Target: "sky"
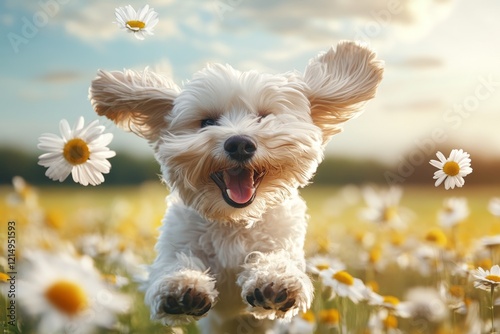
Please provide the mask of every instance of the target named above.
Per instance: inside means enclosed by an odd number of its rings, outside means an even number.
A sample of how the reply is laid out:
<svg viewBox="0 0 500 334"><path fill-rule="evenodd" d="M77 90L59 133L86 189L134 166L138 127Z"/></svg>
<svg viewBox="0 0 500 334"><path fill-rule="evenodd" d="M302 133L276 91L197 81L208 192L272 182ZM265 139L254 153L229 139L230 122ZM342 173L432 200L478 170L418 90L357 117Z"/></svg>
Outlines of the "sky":
<svg viewBox="0 0 500 334"><path fill-rule="evenodd" d="M82 115L88 122L97 119L88 99L88 88L98 69L119 70L126 68L141 70L146 67L172 77L179 86L209 62L227 63L240 70L256 70L275 74L294 70L303 71L309 59L342 40L359 40L369 45L385 63L385 74L375 99L368 103L362 115L346 124L344 132L335 136L327 148L327 154L379 160L395 164L406 154L418 155L419 150L428 153L440 147L462 148L472 154L493 154L500 157L500 19L500 1L484 0L480 3L463 0L219 0L192 1L184 0L117 1L87 0L3 0L0 4L0 97L1 103L0 146L8 146L39 153L36 147L40 135L47 132L58 133L59 120L66 119L72 124ZM138 9L147 3L159 13L159 22L152 35L141 41L117 26L114 15L115 8L129 4ZM109 120L101 119L115 139L109 146L114 150L140 156L152 155L152 151L144 140L116 128Z"/></svg>

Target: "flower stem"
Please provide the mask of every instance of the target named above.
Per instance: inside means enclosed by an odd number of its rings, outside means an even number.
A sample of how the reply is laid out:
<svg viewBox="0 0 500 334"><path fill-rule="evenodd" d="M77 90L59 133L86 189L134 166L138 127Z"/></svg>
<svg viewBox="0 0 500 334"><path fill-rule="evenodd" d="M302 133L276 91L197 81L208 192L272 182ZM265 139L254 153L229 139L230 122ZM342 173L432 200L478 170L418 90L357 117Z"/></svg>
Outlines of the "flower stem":
<svg viewBox="0 0 500 334"><path fill-rule="evenodd" d="M340 314L339 329L339 333L342 334L344 333L344 327L346 324L346 311L345 298L340 296L339 297L339 308Z"/></svg>
<svg viewBox="0 0 500 334"><path fill-rule="evenodd" d="M495 286L493 285L491 285L490 290L490 298L491 306L490 304L491 316L491 329L490 333L496 333L494 326L494 292Z"/></svg>

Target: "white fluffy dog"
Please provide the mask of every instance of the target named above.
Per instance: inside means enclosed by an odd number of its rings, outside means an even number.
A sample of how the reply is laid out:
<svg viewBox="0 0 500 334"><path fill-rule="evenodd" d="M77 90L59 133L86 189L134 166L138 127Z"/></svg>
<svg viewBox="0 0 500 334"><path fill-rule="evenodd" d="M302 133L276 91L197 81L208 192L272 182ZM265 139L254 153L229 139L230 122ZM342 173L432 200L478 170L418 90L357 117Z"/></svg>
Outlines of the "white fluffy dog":
<svg viewBox="0 0 500 334"><path fill-rule="evenodd" d="M341 131L342 124L358 114L367 100L373 98L383 73L383 65L368 48L352 42L341 42L334 48L312 59L307 66L303 75L293 72L277 75L261 74L254 71L240 72L227 65L213 64L200 71L181 89L169 79L148 71L99 72L90 89L90 100L96 112L112 120L119 126L148 140L161 167L163 177L171 192L156 248L158 255L151 267L144 298L151 309L151 317L169 325L176 325L199 319L203 333L264 333L274 318L289 318L309 308L313 297L313 286L306 272L303 248L307 225L306 205L298 193L298 188L307 185L323 158L323 149L333 135Z"/></svg>

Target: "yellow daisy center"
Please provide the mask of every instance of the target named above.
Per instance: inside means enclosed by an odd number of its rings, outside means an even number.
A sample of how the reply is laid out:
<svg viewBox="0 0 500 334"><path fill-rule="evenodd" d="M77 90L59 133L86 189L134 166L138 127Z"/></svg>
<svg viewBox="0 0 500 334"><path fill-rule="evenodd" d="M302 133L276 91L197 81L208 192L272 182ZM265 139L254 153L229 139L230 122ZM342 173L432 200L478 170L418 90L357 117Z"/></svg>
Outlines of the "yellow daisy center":
<svg viewBox="0 0 500 334"><path fill-rule="evenodd" d="M380 259L382 255L382 251L379 247L375 247L370 251L369 256L369 262L375 264L373 263L377 263Z"/></svg>
<svg viewBox="0 0 500 334"><path fill-rule="evenodd" d="M386 319L384 319L383 323L385 328L388 329L393 328L397 328L398 324L397 318L393 315L389 314Z"/></svg>
<svg viewBox="0 0 500 334"><path fill-rule="evenodd" d="M491 267L493 263L491 259L487 258L480 259L482 260L477 261L476 266L479 267L485 268L489 268Z"/></svg>
<svg viewBox="0 0 500 334"><path fill-rule="evenodd" d="M325 264L321 263L319 264L318 264L315 266L317 270L321 271L325 270L329 268L328 264Z"/></svg>
<svg viewBox="0 0 500 334"><path fill-rule="evenodd" d="M373 281L368 281L364 284L374 292L378 292L379 290L379 284L375 281L371 280Z"/></svg>
<svg viewBox="0 0 500 334"><path fill-rule="evenodd" d="M455 176L460 172L460 168L457 162L453 161L448 161L444 164L443 169L444 173L450 176Z"/></svg>
<svg viewBox="0 0 500 334"><path fill-rule="evenodd" d="M490 275L492 274L485 276L485 279L495 282L500 282L500 276L494 275Z"/></svg>
<svg viewBox="0 0 500 334"><path fill-rule="evenodd" d="M383 302L387 304L389 304L395 306L399 304L400 303L399 299L393 296L388 295L383 297Z"/></svg>
<svg viewBox="0 0 500 334"><path fill-rule="evenodd" d="M6 274L2 272L0 272L0 282L7 282L9 278L9 275Z"/></svg>
<svg viewBox="0 0 500 334"><path fill-rule="evenodd" d="M382 217L383 221L388 222L389 222L396 218L397 216L397 209L394 207L386 207L383 212Z"/></svg>
<svg viewBox="0 0 500 334"><path fill-rule="evenodd" d="M354 279L350 274L345 271L340 271L336 273L331 277L338 281L346 285L350 285L349 286L354 284Z"/></svg>
<svg viewBox="0 0 500 334"><path fill-rule="evenodd" d="M65 145L63 151L63 156L70 164L74 165L83 164L89 159L90 155L90 151L88 146L86 142L79 138L75 138L68 141Z"/></svg>
<svg viewBox="0 0 500 334"><path fill-rule="evenodd" d="M398 233L392 233L391 236L390 240L393 245L396 246L400 246L404 243L405 239L405 238L402 234Z"/></svg>
<svg viewBox="0 0 500 334"><path fill-rule="evenodd" d="M329 253L330 247L330 241L326 238L318 238L317 242L319 247L319 253Z"/></svg>
<svg viewBox="0 0 500 334"><path fill-rule="evenodd" d="M322 323L325 323L331 325L335 325L339 323L340 321L340 315L338 310L336 309L325 309L320 311L319 316L320 319Z"/></svg>
<svg viewBox="0 0 500 334"><path fill-rule="evenodd" d="M132 30L139 30L144 29L146 25L145 22L140 21L136 20L131 20L126 22L127 27Z"/></svg>
<svg viewBox="0 0 500 334"><path fill-rule="evenodd" d="M313 312L309 310L308 311L302 314L301 317L301 318L310 323L314 323L315 321L315 317Z"/></svg>
<svg viewBox="0 0 500 334"><path fill-rule="evenodd" d="M51 211L46 214L45 219L45 223L50 227L56 229L61 229L64 225L64 218L60 212Z"/></svg>
<svg viewBox="0 0 500 334"><path fill-rule="evenodd" d="M78 285L72 282L68 281L57 281L48 288L45 292L45 296L48 301L56 308L60 311L70 316L75 315L87 307L87 297L85 293L82 288Z"/></svg>
<svg viewBox="0 0 500 334"><path fill-rule="evenodd" d="M116 275L110 274L104 274L106 275L102 275L102 278L109 283L115 285L117 283L117 279Z"/></svg>
<svg viewBox="0 0 500 334"><path fill-rule="evenodd" d="M450 206L445 206L443 209L444 212L450 214L454 212L454 209Z"/></svg>
<svg viewBox="0 0 500 334"><path fill-rule="evenodd" d="M447 242L447 238L446 236L441 230L437 229L431 229L427 234L425 238L428 242L434 243L440 246L445 246Z"/></svg>
<svg viewBox="0 0 500 334"><path fill-rule="evenodd" d="M357 231L354 233L354 237L357 242L362 243L363 243L363 239L365 238L365 232L361 231Z"/></svg>
<svg viewBox="0 0 500 334"><path fill-rule="evenodd" d="M453 285L449 287L449 292L451 296L458 298L463 298L465 294L464 288L461 286L455 285Z"/></svg>

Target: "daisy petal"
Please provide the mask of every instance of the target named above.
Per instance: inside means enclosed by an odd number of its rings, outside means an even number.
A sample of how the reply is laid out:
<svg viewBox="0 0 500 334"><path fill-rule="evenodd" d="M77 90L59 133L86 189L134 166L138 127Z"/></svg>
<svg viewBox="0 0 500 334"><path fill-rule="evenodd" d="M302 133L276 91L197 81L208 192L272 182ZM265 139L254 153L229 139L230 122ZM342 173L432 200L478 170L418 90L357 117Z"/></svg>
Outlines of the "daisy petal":
<svg viewBox="0 0 500 334"><path fill-rule="evenodd" d="M64 119L60 121L60 132L64 141L65 142L66 142L72 138L72 132L68 122Z"/></svg>
<svg viewBox="0 0 500 334"><path fill-rule="evenodd" d="M439 160L444 163L447 159L446 158L442 152L438 151L436 154Z"/></svg>

